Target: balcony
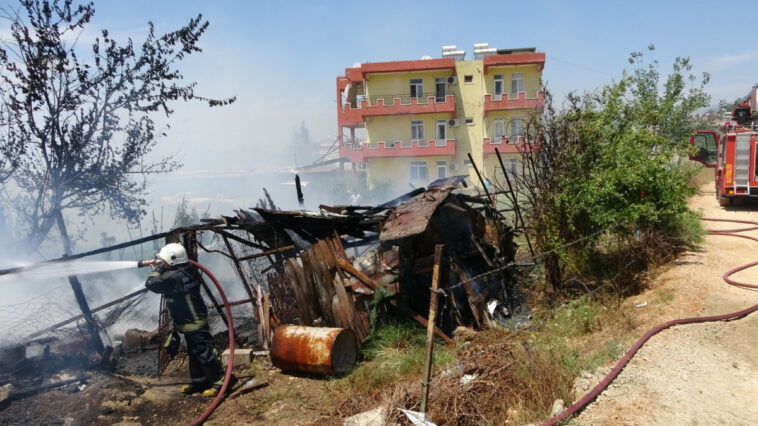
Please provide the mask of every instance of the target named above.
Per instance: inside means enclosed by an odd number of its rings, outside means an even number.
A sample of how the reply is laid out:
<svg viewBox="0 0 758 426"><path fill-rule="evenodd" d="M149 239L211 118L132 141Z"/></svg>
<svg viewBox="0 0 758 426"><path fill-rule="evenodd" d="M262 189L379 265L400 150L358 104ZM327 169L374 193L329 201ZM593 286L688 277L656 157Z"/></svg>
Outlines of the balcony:
<svg viewBox="0 0 758 426"><path fill-rule="evenodd" d="M503 94L498 96L486 94L484 98L483 108L485 116L490 111L510 110L519 109L535 109L544 106L544 96L542 92L537 92L535 97L527 97L527 92L520 92L512 98L510 94Z"/></svg>
<svg viewBox="0 0 758 426"><path fill-rule="evenodd" d="M516 154L521 152L525 148L529 149L533 144L526 144L523 136L519 136L517 137L503 137L495 139L487 138L483 138L483 153L485 156L495 154L495 149L496 147L501 154Z"/></svg>
<svg viewBox="0 0 758 426"><path fill-rule="evenodd" d="M403 141L363 143L360 147L347 143L340 147L340 156L348 159L354 162L363 162L368 158L416 157L427 156L455 156L455 151L456 141L452 139L445 140L425 140Z"/></svg>
<svg viewBox="0 0 758 426"><path fill-rule="evenodd" d="M504 55L497 55L485 56L483 59L484 74L488 74L489 68L493 67L504 66L536 65L538 70L540 71L544 68L545 58L545 53L539 52L527 52L523 53L516 53Z"/></svg>
<svg viewBox="0 0 758 426"><path fill-rule="evenodd" d="M408 115L415 114L449 113L452 118L456 113L456 107L455 96L451 94L438 98L434 95L427 96L422 98L412 97L406 93L401 95L386 95L363 97L357 100L357 108L353 108L350 103L346 103L340 114L340 122L348 124L357 124L365 121L365 117L374 116Z"/></svg>

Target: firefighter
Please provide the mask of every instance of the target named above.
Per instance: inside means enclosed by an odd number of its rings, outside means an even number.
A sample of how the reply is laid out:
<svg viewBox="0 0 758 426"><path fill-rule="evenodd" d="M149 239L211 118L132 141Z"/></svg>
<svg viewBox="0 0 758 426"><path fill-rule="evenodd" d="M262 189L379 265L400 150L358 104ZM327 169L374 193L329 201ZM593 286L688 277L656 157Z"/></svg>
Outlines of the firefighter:
<svg viewBox="0 0 758 426"><path fill-rule="evenodd" d="M185 248L179 243L169 243L161 249L152 263L153 271L147 279L145 285L151 291L164 295L174 326L174 330L184 335L189 359L190 384L183 386L181 390L186 394L201 392L207 397L215 397L223 386L224 372L216 350L213 345L208 322L207 309L200 293L201 282L199 273L196 267L190 263ZM177 337L172 333L166 344Z"/></svg>

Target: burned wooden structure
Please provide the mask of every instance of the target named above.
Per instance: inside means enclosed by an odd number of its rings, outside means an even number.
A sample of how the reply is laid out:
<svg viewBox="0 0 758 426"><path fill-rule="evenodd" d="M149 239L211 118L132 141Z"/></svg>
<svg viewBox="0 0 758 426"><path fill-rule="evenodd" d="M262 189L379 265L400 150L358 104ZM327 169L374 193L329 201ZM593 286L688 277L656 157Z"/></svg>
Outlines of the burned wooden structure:
<svg viewBox="0 0 758 426"><path fill-rule="evenodd" d="M295 250L280 255L271 266L275 273L268 276L268 290L283 295L282 287L291 290L292 305L274 299L273 305L297 307L289 310L287 322L302 325L350 328L361 341L369 335L371 309L377 299L386 300L390 309L424 324L429 304L429 293L435 245L446 244L449 259L440 290L444 294L440 308L437 333L446 340L456 326L486 327L489 322L509 315L517 301L513 296L514 279L508 266L512 263L516 250L513 230L498 217L491 214L489 198L467 195L459 191L465 183L462 176L441 180L379 206L321 206L321 213L275 211L260 209L238 212L237 218L223 218L228 223L246 226L257 240L294 246ZM271 326L281 323L285 314L272 310L273 320L263 327L267 336L271 334Z"/></svg>
<svg viewBox="0 0 758 426"><path fill-rule="evenodd" d="M197 260L202 251L227 257L247 297L233 305L250 304L257 337L250 345L267 350L276 326L287 324L350 329L361 342L370 334L372 310L390 311L425 325L429 310L430 288L436 244L444 244L446 248L445 268L440 273L435 333L448 342L456 326L483 327L508 317L519 303L511 268L516 251L513 230L492 206L490 194L482 196L465 189L465 177L459 176L440 180L378 206L320 206L320 211L281 211L270 200L265 207L237 210L234 215L202 220L201 224L180 228L121 244L46 262L69 261L151 241L183 242L191 259ZM162 301L157 341L164 341L170 330L170 316ZM82 320L81 315L33 333L38 336ZM143 294L138 291L91 310L99 312ZM206 284L205 292L212 307L223 318L222 306ZM159 373L171 358L159 344ZM211 242L201 234L212 234ZM0 275L15 271L5 269Z"/></svg>

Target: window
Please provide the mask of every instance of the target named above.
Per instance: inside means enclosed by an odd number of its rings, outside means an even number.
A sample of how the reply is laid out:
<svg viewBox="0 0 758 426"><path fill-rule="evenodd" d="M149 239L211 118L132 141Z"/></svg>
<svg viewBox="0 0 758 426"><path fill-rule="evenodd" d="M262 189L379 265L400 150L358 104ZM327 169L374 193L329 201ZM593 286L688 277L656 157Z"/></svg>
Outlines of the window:
<svg viewBox="0 0 758 426"><path fill-rule="evenodd" d="M447 93L447 78L435 78L435 102L445 102L445 98Z"/></svg>
<svg viewBox="0 0 758 426"><path fill-rule="evenodd" d="M410 97L419 99L423 97L423 79L410 79Z"/></svg>
<svg viewBox="0 0 758 426"><path fill-rule="evenodd" d="M447 120L437 120L436 129L436 140L439 141L446 141L447 139L446 131L447 127Z"/></svg>
<svg viewBox="0 0 758 426"><path fill-rule="evenodd" d="M492 138L491 143L496 144L500 144L502 139L505 135L504 128L504 118L498 118L493 121L493 134Z"/></svg>
<svg viewBox="0 0 758 426"><path fill-rule="evenodd" d="M411 123L411 140L420 140L424 139L424 126L422 120L412 120Z"/></svg>
<svg viewBox="0 0 758 426"><path fill-rule="evenodd" d="M512 158L508 160L510 164L506 164L506 167L508 167L507 171L509 176L515 179L518 178L517 168L518 166L518 159L514 158Z"/></svg>
<svg viewBox="0 0 758 426"><path fill-rule="evenodd" d="M472 164L471 160L467 158L463 160L465 161L463 162L464 166L466 166L470 167Z"/></svg>
<svg viewBox="0 0 758 426"><path fill-rule="evenodd" d="M511 77L511 94L516 95L520 92L525 92L524 83L524 73L513 73Z"/></svg>
<svg viewBox="0 0 758 426"><path fill-rule="evenodd" d="M473 75L464 75L464 84L472 84L473 82Z"/></svg>
<svg viewBox="0 0 758 426"><path fill-rule="evenodd" d="M447 163L446 161L437 161L437 175L438 179L442 179L446 177Z"/></svg>
<svg viewBox="0 0 758 426"><path fill-rule="evenodd" d="M522 117L515 116L511 118L510 123L510 135L511 139L510 143L518 143L518 137L522 137L524 134L524 121Z"/></svg>
<svg viewBox="0 0 758 426"><path fill-rule="evenodd" d="M717 150L715 136L713 133L698 133L693 136L693 144L697 151L695 157L696 159L706 165L715 165L717 161Z"/></svg>
<svg viewBox="0 0 758 426"><path fill-rule="evenodd" d="M494 100L500 100L502 97L503 92L504 94L504 80L503 75L495 75L494 78Z"/></svg>
<svg viewBox="0 0 758 426"><path fill-rule="evenodd" d="M414 161L410 163L410 179L418 181L424 181L428 180L427 165L425 161Z"/></svg>
<svg viewBox="0 0 758 426"><path fill-rule="evenodd" d="M474 121L472 117L466 117L465 120L466 125L473 125L474 123Z"/></svg>

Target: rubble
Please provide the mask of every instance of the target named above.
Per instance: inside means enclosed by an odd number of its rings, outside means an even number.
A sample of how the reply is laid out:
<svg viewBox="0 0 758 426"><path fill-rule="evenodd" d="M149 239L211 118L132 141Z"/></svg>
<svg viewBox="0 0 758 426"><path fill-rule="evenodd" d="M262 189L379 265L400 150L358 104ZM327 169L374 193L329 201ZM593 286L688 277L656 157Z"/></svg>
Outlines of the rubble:
<svg viewBox="0 0 758 426"><path fill-rule="evenodd" d="M359 345L370 335L375 318L391 312L426 325L436 245L445 245L444 268L440 275L434 334L451 344L454 329L459 340L468 340L478 330L512 317L523 303L516 288L514 231L492 206L492 199L465 190L464 176L443 179L377 206L320 206L319 212L278 210L272 201L264 207L236 210L234 215L202 220L201 224L185 227L53 261L78 259L161 239L170 242L183 240L191 259L197 259L200 250L225 256L240 280L224 284L241 286L247 296L230 304L253 309L241 325L235 316L235 335L240 335L234 363L248 364L254 355L270 350L272 361L285 359L274 340L277 332L288 327L339 329L351 336L350 355L329 353L332 359L300 369L279 361L278 367L321 374L345 374L354 365ZM132 374L161 375L175 358L163 345L172 327L163 298L159 310L159 327L152 331L130 329L117 336L124 350L115 350L121 357L136 359L134 367L119 370ZM92 356L88 333L81 332L82 314L35 332L33 344L44 349L41 358ZM101 330L112 325L145 294L140 290L91 310L98 314ZM221 304L206 287L210 313L225 319ZM129 407L149 397L161 401L164 395L144 392ZM309 345L295 342L291 353L304 354ZM225 343L228 331L216 332L213 341ZM103 404L103 409L119 411L121 401ZM212 246L198 233L210 233L215 239ZM62 339L61 327L76 331ZM154 363L157 348L157 370L145 366ZM456 376L474 372L455 370Z"/></svg>

